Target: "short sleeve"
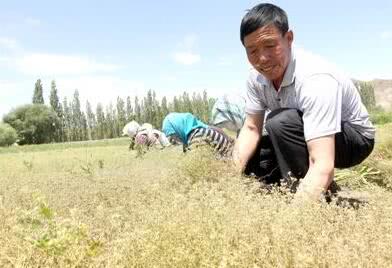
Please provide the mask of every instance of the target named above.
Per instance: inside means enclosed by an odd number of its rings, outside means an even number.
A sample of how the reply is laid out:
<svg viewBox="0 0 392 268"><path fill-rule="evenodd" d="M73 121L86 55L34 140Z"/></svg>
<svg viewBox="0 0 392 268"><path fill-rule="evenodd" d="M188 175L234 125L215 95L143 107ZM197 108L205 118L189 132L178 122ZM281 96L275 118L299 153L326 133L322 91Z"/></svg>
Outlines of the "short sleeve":
<svg viewBox="0 0 392 268"><path fill-rule="evenodd" d="M164 147L166 147L170 145L170 143L168 139L164 133L160 133L158 140L160 144Z"/></svg>
<svg viewBox="0 0 392 268"><path fill-rule="evenodd" d="M257 75L253 72L251 72L247 81L246 87L247 89L247 93L245 97L246 101L245 112L248 114L259 114L266 110L267 109L264 100L262 99L261 84L257 82Z"/></svg>
<svg viewBox="0 0 392 268"><path fill-rule="evenodd" d="M317 138L341 132L342 95L342 90L337 80L330 75L326 74L317 74L305 79L301 89L299 103L300 109L303 113L304 131L305 140L308 141Z"/></svg>

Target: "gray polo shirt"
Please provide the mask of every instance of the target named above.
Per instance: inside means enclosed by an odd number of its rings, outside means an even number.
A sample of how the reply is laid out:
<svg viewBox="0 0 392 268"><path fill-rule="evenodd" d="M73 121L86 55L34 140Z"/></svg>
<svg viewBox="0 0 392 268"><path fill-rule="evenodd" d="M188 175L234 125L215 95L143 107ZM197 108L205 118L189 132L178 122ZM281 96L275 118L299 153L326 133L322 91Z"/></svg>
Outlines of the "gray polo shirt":
<svg viewBox="0 0 392 268"><path fill-rule="evenodd" d="M303 112L304 132L306 141L316 138L341 132L341 122L348 122L364 136L372 140L375 135L375 130L369 119L368 113L365 107L362 103L359 93L351 80L347 77L335 71L335 68L321 59L306 53L292 50L290 61L285 73L281 86L277 91L272 83L254 69L252 69L247 82L246 113L251 114L258 114L267 109L274 110L280 108L294 108Z"/></svg>

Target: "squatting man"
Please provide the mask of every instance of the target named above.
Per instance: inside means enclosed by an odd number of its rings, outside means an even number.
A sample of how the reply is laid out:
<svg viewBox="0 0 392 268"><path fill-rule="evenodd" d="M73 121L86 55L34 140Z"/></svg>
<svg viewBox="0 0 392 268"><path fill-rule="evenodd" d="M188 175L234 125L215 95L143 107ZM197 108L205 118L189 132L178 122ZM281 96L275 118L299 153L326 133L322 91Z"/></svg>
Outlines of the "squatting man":
<svg viewBox="0 0 392 268"><path fill-rule="evenodd" d="M318 59L303 56L293 48L294 33L290 30L286 12L276 5L263 3L255 6L246 13L242 20L240 28L240 37L248 59L252 67L247 81L246 104L245 108L246 118L235 145L233 156L234 162L239 171L249 174L254 174L262 178L267 182L273 183L280 179L303 178L297 191L297 196L309 196L317 200L333 183L335 168L347 168L361 163L373 151L375 130L369 119L368 113L353 82ZM261 136L263 125L269 135ZM271 111L264 121L265 110Z"/></svg>

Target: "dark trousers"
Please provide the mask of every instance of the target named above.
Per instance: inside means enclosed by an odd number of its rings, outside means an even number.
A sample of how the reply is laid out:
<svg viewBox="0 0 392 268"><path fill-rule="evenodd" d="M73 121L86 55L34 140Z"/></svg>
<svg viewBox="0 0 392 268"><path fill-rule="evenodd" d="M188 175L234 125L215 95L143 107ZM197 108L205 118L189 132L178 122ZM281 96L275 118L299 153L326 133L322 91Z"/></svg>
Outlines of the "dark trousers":
<svg viewBox="0 0 392 268"><path fill-rule="evenodd" d="M278 183L283 178L287 178L288 174L297 178L303 178L306 174L309 168L309 154L306 142L304 136L302 113L295 109L282 108L272 111L268 116L266 120L265 125L268 135L262 137L254 154L249 161L245 170L245 174L256 176L266 183ZM351 167L360 163L372 152L374 145L374 139L369 139L365 137L348 123L342 121L341 132L335 134L335 168L346 168Z"/></svg>

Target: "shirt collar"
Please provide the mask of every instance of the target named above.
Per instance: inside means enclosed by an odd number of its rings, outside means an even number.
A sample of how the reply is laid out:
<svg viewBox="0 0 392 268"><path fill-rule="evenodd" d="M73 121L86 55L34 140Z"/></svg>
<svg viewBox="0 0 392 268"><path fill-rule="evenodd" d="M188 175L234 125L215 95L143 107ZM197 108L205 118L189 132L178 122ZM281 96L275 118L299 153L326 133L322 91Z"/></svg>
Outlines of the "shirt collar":
<svg viewBox="0 0 392 268"><path fill-rule="evenodd" d="M284 75L281 85L281 87L286 87L290 85L294 82L295 78L295 70L296 60L293 49L292 48L290 55L291 53L290 57L289 62Z"/></svg>

